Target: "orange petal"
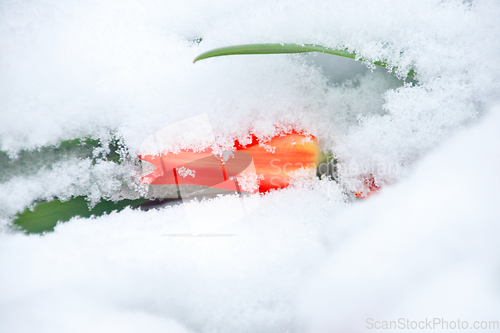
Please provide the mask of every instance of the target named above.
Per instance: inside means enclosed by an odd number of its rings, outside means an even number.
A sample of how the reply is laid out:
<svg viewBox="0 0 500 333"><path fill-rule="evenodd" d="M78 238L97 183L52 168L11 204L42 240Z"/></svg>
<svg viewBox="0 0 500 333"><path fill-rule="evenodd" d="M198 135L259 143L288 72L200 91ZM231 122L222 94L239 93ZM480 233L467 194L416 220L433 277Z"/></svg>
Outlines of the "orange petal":
<svg viewBox="0 0 500 333"><path fill-rule="evenodd" d="M253 137L252 144L241 149L250 154L253 158L257 174L264 176L260 181L259 192L263 193L273 189L285 188L290 184L290 175L300 169L305 168L316 170L317 166L320 161L320 151L316 140L313 136L295 133L286 135L276 136L264 145L259 144L258 140Z"/></svg>
<svg viewBox="0 0 500 333"><path fill-rule="evenodd" d="M157 168L140 180L151 185L196 185L254 193L258 190L262 193L274 189L283 188L289 186L291 174L299 169L306 168L315 170L320 160L320 153L316 139L312 136L293 132L294 133L276 136L266 143L262 145L256 136L252 135L252 142L244 146L235 140L236 153L224 163L208 149L202 152L195 152L188 150L175 154L171 153L157 156L147 155L138 157L152 164Z"/></svg>

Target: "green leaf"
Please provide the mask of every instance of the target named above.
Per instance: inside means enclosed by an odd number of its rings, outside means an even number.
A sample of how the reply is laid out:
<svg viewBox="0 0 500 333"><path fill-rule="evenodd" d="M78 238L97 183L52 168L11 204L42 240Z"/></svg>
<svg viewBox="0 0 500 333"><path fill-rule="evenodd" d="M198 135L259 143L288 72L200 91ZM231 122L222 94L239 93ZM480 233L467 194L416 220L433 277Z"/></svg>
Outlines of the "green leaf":
<svg viewBox="0 0 500 333"><path fill-rule="evenodd" d="M102 146L99 140L86 138L76 139L59 142L57 145L43 146L33 150L20 150L15 158L11 158L7 152L0 151L0 183L4 182L16 175L28 175L32 174L42 167L49 166L69 158L91 158L94 164L100 158L120 164L119 144L117 140L113 140L106 145L109 150L106 154L100 154L97 158L93 154L94 149Z"/></svg>
<svg viewBox="0 0 500 333"><path fill-rule="evenodd" d="M13 223L15 226L29 234L34 233L40 233L52 231L58 222L64 222L68 221L73 217L79 216L81 217L100 216L111 213L113 211L120 211L129 206L136 207L151 200L142 198L134 200L124 200L116 202L103 200L91 209L88 208L88 203L85 199L85 197L79 196L64 202L57 200L39 203L35 206L33 211L27 209L23 212L17 214Z"/></svg>
<svg viewBox="0 0 500 333"><path fill-rule="evenodd" d="M204 59L213 57L231 55L265 54L277 54L294 53L317 52L327 53L345 57L354 59L356 54L340 49L333 49L315 45L284 44L274 43L276 44L247 44L224 47L211 50L204 53L195 58L193 62Z"/></svg>
<svg viewBox="0 0 500 333"><path fill-rule="evenodd" d="M86 198L80 196L64 202L56 200L36 204L33 211L27 209L14 217L13 227L29 233L41 233L53 230L58 221L65 222L76 216L85 217L98 216L115 211L120 211L128 206L135 207L150 201L149 199L123 200L118 202L102 201L90 210ZM55 146L45 146L35 150L22 150L15 159L10 159L6 153L0 151L0 184L17 175L21 176L34 174L41 168L56 163L69 157L76 158L92 158L94 163L96 162L92 150L101 146L101 141L87 138L63 141ZM102 157L106 160L120 163L118 140L112 140L109 144L109 152Z"/></svg>
<svg viewBox="0 0 500 333"><path fill-rule="evenodd" d="M317 45L307 44L302 45L290 43L281 44L277 43L267 43L263 44L247 44L224 47L211 50L203 53L196 57L193 62L194 63L200 60L214 57L232 55L243 55L266 54L282 54L295 53L318 52L325 53L348 58L356 59L356 54L353 52L349 52L345 49L333 49ZM377 61L373 62L367 59L360 58L356 60L368 62L383 67L388 68L388 63L381 61ZM414 70L412 69L408 74L408 76L414 76ZM393 70L398 69L394 67Z"/></svg>

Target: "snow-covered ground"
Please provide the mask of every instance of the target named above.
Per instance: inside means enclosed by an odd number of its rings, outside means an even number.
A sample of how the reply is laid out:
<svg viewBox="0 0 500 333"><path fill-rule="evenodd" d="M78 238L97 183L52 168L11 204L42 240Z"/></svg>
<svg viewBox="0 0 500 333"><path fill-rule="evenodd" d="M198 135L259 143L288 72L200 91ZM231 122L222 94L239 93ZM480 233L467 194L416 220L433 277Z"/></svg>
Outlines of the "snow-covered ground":
<svg viewBox="0 0 500 333"><path fill-rule="evenodd" d="M51 164L43 160L23 174L9 169L0 176L0 332L351 332L370 331L368 322L406 320L418 322L438 318L449 322L500 321L500 205L500 131L500 4L497 0L339 1L111 1L4 1L0 2L0 149L14 157L22 150L31 150L86 135L107 140L112 132L136 156L143 141L155 131L192 116L208 113L213 132L222 146L253 132L263 138L290 126L315 134L323 150L333 152L339 161L339 183L325 180L301 179L294 187L262 196L256 210L239 221L224 227L214 237L170 237L190 231L184 206L146 211L128 210L92 219L75 219L42 236L13 233L6 227L10 216L40 198L86 195L93 199L119 197L125 181L133 188L133 160L118 167L110 162L93 163L70 155ZM192 63L196 55L215 47L256 42L312 43L333 47L344 46L371 60L385 59L399 69L400 78L413 67L417 73L417 83L402 80L383 69L370 70L358 62L326 55L283 55L223 57ZM352 200L345 194L361 189L360 177L371 173L384 189L365 200ZM199 204L199 209L221 204L222 199Z"/></svg>

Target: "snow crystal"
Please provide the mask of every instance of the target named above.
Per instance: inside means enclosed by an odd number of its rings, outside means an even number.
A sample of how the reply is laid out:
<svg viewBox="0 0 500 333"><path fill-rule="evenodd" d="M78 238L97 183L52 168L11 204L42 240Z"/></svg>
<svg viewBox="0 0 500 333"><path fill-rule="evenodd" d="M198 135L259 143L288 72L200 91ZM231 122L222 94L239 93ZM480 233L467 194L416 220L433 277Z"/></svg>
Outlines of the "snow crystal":
<svg viewBox="0 0 500 333"><path fill-rule="evenodd" d="M184 178L188 176L190 176L193 178L195 178L196 171L185 167L181 167L176 169L179 175Z"/></svg>

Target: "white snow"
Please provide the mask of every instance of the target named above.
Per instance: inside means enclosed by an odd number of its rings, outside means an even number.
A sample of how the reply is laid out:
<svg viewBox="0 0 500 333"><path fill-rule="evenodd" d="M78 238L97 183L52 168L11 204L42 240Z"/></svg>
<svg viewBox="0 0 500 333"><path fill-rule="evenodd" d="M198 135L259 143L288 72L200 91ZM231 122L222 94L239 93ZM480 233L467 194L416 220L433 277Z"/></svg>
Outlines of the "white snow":
<svg viewBox="0 0 500 333"><path fill-rule="evenodd" d="M465 320L472 326L473 321L498 321L500 303L498 279L499 273L500 246L498 239L500 228L499 188L500 182L500 131L500 106L496 106L481 123L455 137L418 163L417 167L408 180L387 188L371 199L343 210L329 226L325 235L330 245L329 258L316 269L302 292L301 304L302 312L313 332L348 331L365 331L367 317L383 322L403 318L420 321L426 318L446 318L450 321Z"/></svg>
<svg viewBox="0 0 500 333"><path fill-rule="evenodd" d="M7 171L0 184L0 332L148 331L189 332L365 332L366 319L385 320L438 318L497 321L500 306L498 228L499 149L500 3L495 0L280 1L72 1L0 1L0 149L12 155L77 137L120 138L133 156L139 155L141 144L155 132L191 117L207 114L217 143L227 149L235 138L245 139L250 131L261 137L270 137L282 129L299 128L316 136L323 150L333 152L338 160L340 183L304 179L288 189L263 196L256 210L237 222L221 228L214 237L189 237L189 220L182 205L153 211L128 210L93 219L76 219L57 226L55 232L43 236L14 234L6 228L10 215L29 206L34 200L85 194L91 199L128 197L140 192L133 180L137 171L133 160L119 166L103 161L96 163L71 156L28 174ZM417 71L417 84L405 83L384 69L370 70L358 62L326 55L280 55L220 57L192 63L195 56L214 47L255 42L314 43L332 47L343 46L368 59L385 60L397 67L400 78L412 67ZM369 174L386 187L378 194L361 201L351 201L349 193L360 189L360 176ZM220 204L218 200L198 203L202 207ZM193 133L182 133L190 140L198 139Z"/></svg>

